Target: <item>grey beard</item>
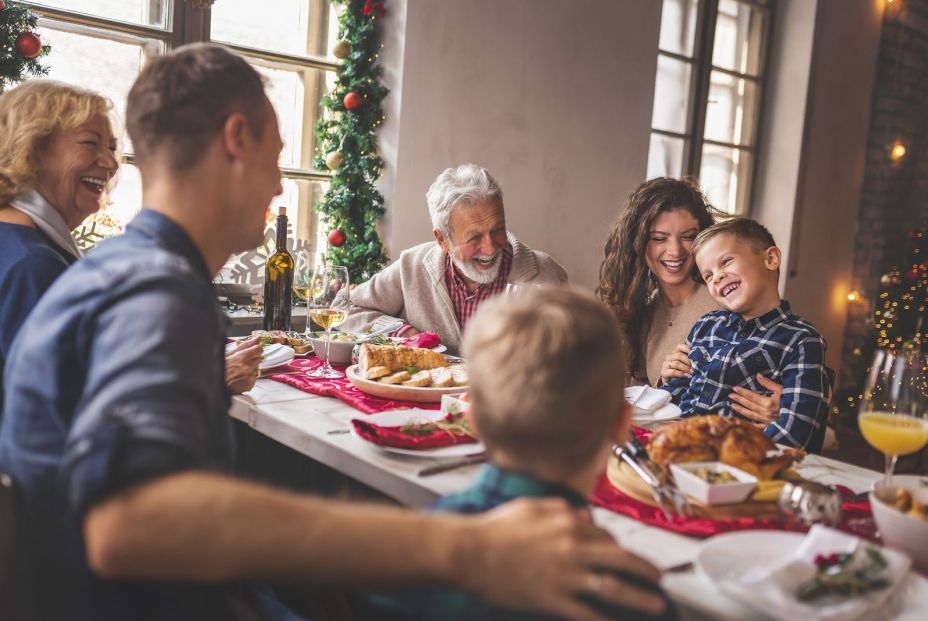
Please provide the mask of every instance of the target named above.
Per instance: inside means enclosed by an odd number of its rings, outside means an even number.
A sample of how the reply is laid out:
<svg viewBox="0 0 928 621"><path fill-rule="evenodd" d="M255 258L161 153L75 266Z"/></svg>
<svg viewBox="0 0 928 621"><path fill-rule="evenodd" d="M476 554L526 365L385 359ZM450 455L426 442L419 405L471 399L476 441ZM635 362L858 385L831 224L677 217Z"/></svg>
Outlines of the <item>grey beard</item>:
<svg viewBox="0 0 928 621"><path fill-rule="evenodd" d="M473 266L473 259L466 261L461 260L457 255L456 251L452 249L451 256L452 262L461 274L473 281L479 284L489 284L496 280L501 264L501 252L497 252L495 256L495 263L493 267L490 271L481 270Z"/></svg>

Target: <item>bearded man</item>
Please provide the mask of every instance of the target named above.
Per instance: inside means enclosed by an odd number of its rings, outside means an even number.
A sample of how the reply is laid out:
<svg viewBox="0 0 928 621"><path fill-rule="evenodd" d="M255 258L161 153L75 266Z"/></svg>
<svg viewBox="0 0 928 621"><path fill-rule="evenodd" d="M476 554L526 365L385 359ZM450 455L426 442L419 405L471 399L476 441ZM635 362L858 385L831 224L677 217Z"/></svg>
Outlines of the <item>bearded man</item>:
<svg viewBox="0 0 928 621"><path fill-rule="evenodd" d="M547 254L532 250L517 240L506 228L502 192L496 180L482 167L471 163L444 170L432 184L426 195L435 239L403 251L396 261L350 293L350 314L342 329L352 331L375 330L402 323L395 336L411 336L420 331L434 331L453 354L457 352L466 324L483 301L504 291L508 283L563 284L567 282L567 271ZM343 296L337 303L342 308L349 307Z"/></svg>

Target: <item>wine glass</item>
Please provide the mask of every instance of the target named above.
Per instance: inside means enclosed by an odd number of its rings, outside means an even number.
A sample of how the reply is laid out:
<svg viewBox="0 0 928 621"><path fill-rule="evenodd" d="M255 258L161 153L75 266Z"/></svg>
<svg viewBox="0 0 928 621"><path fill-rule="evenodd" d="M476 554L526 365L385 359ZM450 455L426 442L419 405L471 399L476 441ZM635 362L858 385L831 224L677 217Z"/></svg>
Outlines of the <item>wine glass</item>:
<svg viewBox="0 0 928 621"><path fill-rule="evenodd" d="M868 443L885 455L885 485L891 486L893 473L898 456L920 451L928 442L928 357L918 349L903 348L900 352L880 349L875 352L859 411L858 423L862 434Z"/></svg>
<svg viewBox="0 0 928 621"><path fill-rule="evenodd" d="M505 286L504 293L508 295L512 294L523 293L529 290L540 288L541 284L537 283L523 282L508 282Z"/></svg>
<svg viewBox="0 0 928 621"><path fill-rule="evenodd" d="M349 287L349 279L347 267L341 266L319 265L313 270L308 289L308 314L310 318L325 329L325 348L323 360L323 365L307 375L312 377L323 378L334 378L343 377L342 373L332 368L329 362L329 349L331 334L331 328L336 327L345 321L348 315L347 307ZM343 291L345 297L342 308L332 308L337 295Z"/></svg>
<svg viewBox="0 0 928 621"><path fill-rule="evenodd" d="M314 265L313 256L310 252L304 251L297 254L295 262L296 263L293 284L293 290L296 295L307 304L307 312L304 336L309 337L311 332L310 328L309 307L312 306L312 282L314 270Z"/></svg>

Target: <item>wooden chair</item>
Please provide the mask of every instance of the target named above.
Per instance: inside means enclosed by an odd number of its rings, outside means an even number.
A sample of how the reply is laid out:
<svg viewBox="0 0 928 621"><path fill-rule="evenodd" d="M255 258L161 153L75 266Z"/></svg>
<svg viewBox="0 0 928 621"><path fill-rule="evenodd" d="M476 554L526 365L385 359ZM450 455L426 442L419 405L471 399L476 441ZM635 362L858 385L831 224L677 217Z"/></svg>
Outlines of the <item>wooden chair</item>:
<svg viewBox="0 0 928 621"><path fill-rule="evenodd" d="M0 618L21 621L34 621L37 617L34 596L33 574L28 553L25 547L18 514L20 507L15 484L6 473L0 472Z"/></svg>

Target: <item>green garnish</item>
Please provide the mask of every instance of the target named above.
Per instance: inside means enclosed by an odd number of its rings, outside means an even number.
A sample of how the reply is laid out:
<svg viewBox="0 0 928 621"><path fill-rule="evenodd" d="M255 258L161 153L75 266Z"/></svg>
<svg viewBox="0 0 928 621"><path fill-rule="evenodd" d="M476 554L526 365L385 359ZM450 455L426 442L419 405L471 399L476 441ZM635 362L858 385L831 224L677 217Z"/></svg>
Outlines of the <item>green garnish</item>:
<svg viewBox="0 0 928 621"><path fill-rule="evenodd" d="M404 369L408 374L413 375L414 375L419 372L419 369L414 366L409 366L404 368Z"/></svg>
<svg viewBox="0 0 928 621"><path fill-rule="evenodd" d="M463 413L450 413L442 419L438 421L426 423L410 423L400 428L402 432L409 435L427 435L437 431L444 431L454 435L472 435L470 429L468 420Z"/></svg>
<svg viewBox="0 0 928 621"><path fill-rule="evenodd" d="M265 347L269 345L273 344L273 337L269 336L261 336L260 339L260 343L262 347Z"/></svg>
<svg viewBox="0 0 928 621"><path fill-rule="evenodd" d="M853 553L837 553L825 556L820 554L815 558L816 576L800 586L796 596L802 601L810 601L828 595L852 597L890 586L885 574L887 563L878 548L868 545L863 550L863 555L860 550Z"/></svg>

